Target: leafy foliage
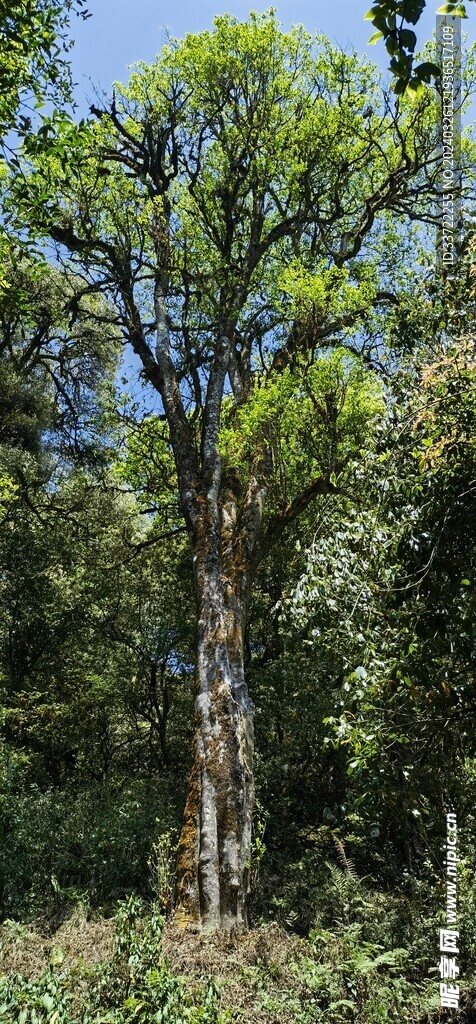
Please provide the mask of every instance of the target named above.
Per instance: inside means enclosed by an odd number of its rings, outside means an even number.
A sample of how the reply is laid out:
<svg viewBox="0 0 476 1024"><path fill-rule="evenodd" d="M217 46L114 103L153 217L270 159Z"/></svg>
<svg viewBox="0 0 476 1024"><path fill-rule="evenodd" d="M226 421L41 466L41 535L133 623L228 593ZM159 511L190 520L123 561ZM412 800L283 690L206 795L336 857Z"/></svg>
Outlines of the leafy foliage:
<svg viewBox="0 0 476 1024"><path fill-rule="evenodd" d="M409 25L416 26L426 5L426 0L377 0L366 14L365 19L370 20L376 31L368 42L373 44L383 38L387 52L391 58L390 67L394 77L394 88L396 93L416 96L422 92L424 85L434 80L440 81L442 73L441 64L433 60L424 60L415 66L414 57L417 41L416 33ZM465 6L460 0L451 0L437 7L437 15L445 14L453 18L467 18Z"/></svg>
<svg viewBox="0 0 476 1024"><path fill-rule="evenodd" d="M7 131L17 128L24 135L31 127L30 113L21 113L22 107L32 98L38 110L47 99L63 101L72 99L72 86L69 66L65 56L72 44L68 37L69 18L73 12L89 17L84 7L85 0L11 0L0 5L0 136L4 136Z"/></svg>

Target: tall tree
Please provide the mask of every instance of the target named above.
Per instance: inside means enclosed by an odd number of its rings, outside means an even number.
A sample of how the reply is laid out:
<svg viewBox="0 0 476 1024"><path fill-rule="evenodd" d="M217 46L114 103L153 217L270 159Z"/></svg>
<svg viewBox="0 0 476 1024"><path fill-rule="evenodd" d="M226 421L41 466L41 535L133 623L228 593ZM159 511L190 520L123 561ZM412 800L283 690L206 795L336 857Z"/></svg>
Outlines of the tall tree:
<svg viewBox="0 0 476 1024"><path fill-rule="evenodd" d="M158 393L175 461L181 509L192 547L197 618L195 752L178 858L177 895L182 916L207 926L228 928L246 923L253 799L253 705L246 686L243 653L251 588L258 565L291 524L316 500L357 483L353 476L359 452L382 406L374 368L385 313L401 300L388 283L400 279L395 262L404 260L404 222L420 220L431 224L435 145L434 112L427 94L415 106L380 95L370 66L297 29L284 35L270 13L239 24L227 17L217 18L214 30L168 45L152 66L139 65L127 87L117 87L111 103L91 109L95 120L78 126L65 120L52 124L50 158L35 157L35 140L29 142L29 174L19 179L17 197L27 220L57 243L58 259L74 265L87 293L102 290L115 302L116 321L141 362L142 374Z"/></svg>

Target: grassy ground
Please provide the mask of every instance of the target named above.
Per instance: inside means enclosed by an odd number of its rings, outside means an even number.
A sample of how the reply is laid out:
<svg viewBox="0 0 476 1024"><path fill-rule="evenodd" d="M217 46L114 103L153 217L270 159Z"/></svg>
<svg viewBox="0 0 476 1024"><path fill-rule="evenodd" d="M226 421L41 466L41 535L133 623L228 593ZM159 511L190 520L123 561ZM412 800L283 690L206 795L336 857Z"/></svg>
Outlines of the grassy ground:
<svg viewBox="0 0 476 1024"><path fill-rule="evenodd" d="M315 931L308 940L287 932L276 923L263 925L240 937L202 936L195 931L180 929L168 921L153 938L147 916L130 918L125 932L116 921L74 910L67 919L37 928L7 921L0 927L0 959L3 974L11 979L7 997L0 992L0 1016L9 1024L41 1024L127 1022L180 1024L184 1021L224 1024L232 1021L240 1024L379 1024L394 1021L410 1024L429 1024L447 1019L438 1009L436 978L415 982L405 950L386 951L359 940L358 928L350 926L337 934ZM452 1019L467 1023L476 1021L476 1006L467 997L460 1015ZM212 988L204 995L206 983L212 977ZM90 1007L92 989L96 992L94 1008ZM41 1008L46 997L48 1013Z"/></svg>

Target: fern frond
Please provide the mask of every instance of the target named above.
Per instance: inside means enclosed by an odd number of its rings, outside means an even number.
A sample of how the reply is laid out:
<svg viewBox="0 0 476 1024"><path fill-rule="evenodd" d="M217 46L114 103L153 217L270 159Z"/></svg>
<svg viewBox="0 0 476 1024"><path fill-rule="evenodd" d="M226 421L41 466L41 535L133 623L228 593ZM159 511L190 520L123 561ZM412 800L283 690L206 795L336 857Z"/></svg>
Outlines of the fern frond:
<svg viewBox="0 0 476 1024"><path fill-rule="evenodd" d="M334 888L337 892L341 900L344 901L348 894L348 874L342 870L342 868L334 864L327 863L327 867L329 868L332 884Z"/></svg>
<svg viewBox="0 0 476 1024"><path fill-rule="evenodd" d="M333 831L331 833L337 853L337 859L340 866L345 873L355 879L359 878L358 877L354 864L351 858L347 857L344 846L340 838Z"/></svg>

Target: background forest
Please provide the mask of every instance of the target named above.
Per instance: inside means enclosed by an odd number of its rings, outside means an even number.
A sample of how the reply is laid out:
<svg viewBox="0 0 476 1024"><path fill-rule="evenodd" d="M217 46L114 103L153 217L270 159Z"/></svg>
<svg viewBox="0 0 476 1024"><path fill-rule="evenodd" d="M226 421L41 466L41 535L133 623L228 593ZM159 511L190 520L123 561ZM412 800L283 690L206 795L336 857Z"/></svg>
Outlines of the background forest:
<svg viewBox="0 0 476 1024"><path fill-rule="evenodd" d="M31 3L2 14L3 86L0 113L3 135L0 297L0 951L0 1019L21 1024L223 1024L227 1021L372 1024L476 1019L475 610L476 404L474 342L476 287L473 222L475 151L470 130L463 139L465 217L458 277L448 280L435 265L438 88L426 83L413 97L385 92L369 62L298 31L285 35L271 13L242 24L220 17L211 32L173 45L80 121L69 113L68 14L83 4ZM188 506L180 446L184 438L197 454L198 504L219 474L220 551L231 551L254 478L266 494L254 530L242 658L255 741L251 846L246 861L249 928L210 932L175 920L177 854L196 738L197 609L196 528ZM459 827L458 916L462 998L457 1015L439 1009L438 934L445 906L443 858L447 811L455 809ZM177 427L160 348L164 337L184 414ZM223 365L215 441L207 448L219 367ZM467 51L465 95L475 88L474 53ZM224 605L235 578L223 554ZM36 92L36 114L23 97ZM220 329L232 335L225 352Z"/></svg>

